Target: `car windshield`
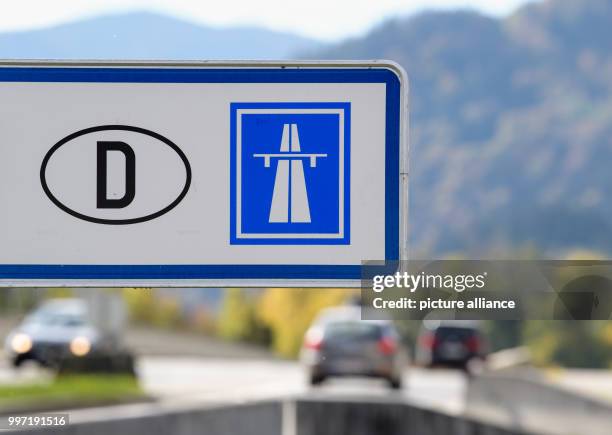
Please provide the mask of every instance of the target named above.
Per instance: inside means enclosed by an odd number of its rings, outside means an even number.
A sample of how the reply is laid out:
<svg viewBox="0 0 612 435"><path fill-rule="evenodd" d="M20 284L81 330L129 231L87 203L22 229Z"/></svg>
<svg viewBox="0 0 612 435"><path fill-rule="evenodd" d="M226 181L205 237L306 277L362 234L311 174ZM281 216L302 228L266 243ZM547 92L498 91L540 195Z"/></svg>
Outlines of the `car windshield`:
<svg viewBox="0 0 612 435"><path fill-rule="evenodd" d="M438 339L445 340L453 340L462 341L476 335L476 330L470 328L452 327L439 327L436 331L436 335Z"/></svg>
<svg viewBox="0 0 612 435"><path fill-rule="evenodd" d="M26 319L26 323L33 323L51 326L57 326L76 327L85 325L85 319L83 315L78 313L65 312L50 310L46 310L42 309L34 313Z"/></svg>
<svg viewBox="0 0 612 435"><path fill-rule="evenodd" d="M381 334L380 327L374 324L370 324L363 322L333 322L335 323L330 323L325 326L325 339L345 339L360 340L375 340L379 339Z"/></svg>

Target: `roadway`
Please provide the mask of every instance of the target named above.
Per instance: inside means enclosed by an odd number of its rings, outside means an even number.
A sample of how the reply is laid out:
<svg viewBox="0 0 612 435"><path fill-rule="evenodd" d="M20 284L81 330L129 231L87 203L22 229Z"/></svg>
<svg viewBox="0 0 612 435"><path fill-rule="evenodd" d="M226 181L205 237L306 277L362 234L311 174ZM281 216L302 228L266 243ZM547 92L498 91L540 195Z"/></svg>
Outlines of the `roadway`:
<svg viewBox="0 0 612 435"><path fill-rule="evenodd" d="M390 390L383 381L367 379L331 379L319 387L314 388L308 385L305 372L298 362L267 358L215 358L196 356L142 356L137 359L137 370L141 386L146 393L159 401L178 403L238 403L251 400L298 396L323 395L329 396L391 398L398 399L421 406L457 414L463 411L467 380L461 372L449 370L427 370L419 368L407 369L404 376L404 388L398 392ZM14 370L0 354L0 384L30 383L49 379L50 375L33 364L27 364L19 370Z"/></svg>
<svg viewBox="0 0 612 435"><path fill-rule="evenodd" d="M195 401L233 402L258 398L275 398L280 396L323 394L327 395L392 397L400 395L401 399L422 406L454 413L463 412L467 381L462 372L447 370L428 370L416 368L407 369L403 380L405 389L396 393L387 388L384 382L366 379L332 380L317 388L312 388L308 385L304 371L298 362L278 359L262 348L230 342L195 334L172 332L133 327L126 334L126 343L141 356L137 362L137 369L142 387L147 393L164 401Z"/></svg>
<svg viewBox="0 0 612 435"><path fill-rule="evenodd" d="M308 385L304 371L298 362L278 359L261 347L228 342L198 334L180 333L149 328L131 327L124 336L128 348L134 349L137 355L137 370L142 388L149 395L165 402L238 402L253 399L318 394L330 395L380 397L400 397L404 400L423 406L453 412L462 412L467 382L462 372L413 368L406 371L404 378L404 390L394 393L382 382L366 379L332 380L317 388L312 388ZM30 363L18 371L11 369L0 348L0 384L26 383L50 378L48 373ZM0 328L0 337L5 336L13 322L0 322L8 324Z"/></svg>
<svg viewBox="0 0 612 435"><path fill-rule="evenodd" d="M449 370L428 370L413 368L406 370L404 377L404 388L398 392L388 389L384 382L370 379L333 379L325 383L321 387L313 388L308 385L304 371L298 363L289 361L246 359L218 359L210 358L149 356L138 359L137 368L142 386L146 392L164 401L189 400L200 402L239 402L244 400L317 394L353 397L387 397L400 398L406 402L453 413L461 413L464 406L467 380L461 372Z"/></svg>
<svg viewBox="0 0 612 435"><path fill-rule="evenodd" d="M229 342L197 334L181 333L144 328L130 328L125 337L128 346L136 351L140 356L137 360L137 369L142 387L147 394L164 402L238 402L251 399L323 394L328 396L398 398L412 404L453 413L461 413L464 409L468 383L463 373L451 370L427 370L420 368L409 368L404 375L404 389L399 392L390 391L383 382L364 379L332 380L317 388L311 388L307 383L304 371L298 362L278 359L262 348ZM611 401L612 371L588 371L564 370L553 372L548 381L573 391L600 399ZM10 368L0 349L0 384L27 383L50 376L32 365L16 371Z"/></svg>

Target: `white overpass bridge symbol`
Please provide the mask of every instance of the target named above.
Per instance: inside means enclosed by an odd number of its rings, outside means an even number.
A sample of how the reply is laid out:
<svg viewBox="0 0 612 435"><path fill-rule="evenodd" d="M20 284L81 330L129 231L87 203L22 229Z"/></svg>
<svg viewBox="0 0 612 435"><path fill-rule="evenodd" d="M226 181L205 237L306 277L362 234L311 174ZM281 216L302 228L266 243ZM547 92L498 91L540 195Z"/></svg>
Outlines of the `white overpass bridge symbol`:
<svg viewBox="0 0 612 435"><path fill-rule="evenodd" d="M316 167L316 162L317 158L322 158L327 157L327 154L315 153L279 153L259 154L260 153L252 155L255 157L264 158L264 167L270 167L271 160L275 158L280 159L300 159L304 158L309 159L310 163L310 167Z"/></svg>
<svg viewBox="0 0 612 435"><path fill-rule="evenodd" d="M278 160L271 206L269 216L269 223L311 223L310 211L303 166L304 160L308 160L311 168L316 167L318 159L327 157L327 154L317 153L302 153L298 133L297 124L284 124L279 153L259 153L253 154L253 158L263 158L265 168L270 167L273 159Z"/></svg>

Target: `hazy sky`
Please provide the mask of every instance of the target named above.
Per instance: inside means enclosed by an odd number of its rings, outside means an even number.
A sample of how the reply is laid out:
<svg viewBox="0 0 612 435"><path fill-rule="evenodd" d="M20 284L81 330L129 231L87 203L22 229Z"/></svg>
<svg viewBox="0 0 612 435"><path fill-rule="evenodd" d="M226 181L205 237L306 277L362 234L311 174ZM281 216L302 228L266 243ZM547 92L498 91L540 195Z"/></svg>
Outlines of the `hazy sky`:
<svg viewBox="0 0 612 435"><path fill-rule="evenodd" d="M162 12L210 25L256 25L278 30L289 31L316 38L330 40L363 33L385 18L398 14L404 14L428 8L449 8L468 7L493 15L507 14L529 0L298 0L148 0L1 0L0 31L17 30L53 25L85 16L133 10L146 10Z"/></svg>

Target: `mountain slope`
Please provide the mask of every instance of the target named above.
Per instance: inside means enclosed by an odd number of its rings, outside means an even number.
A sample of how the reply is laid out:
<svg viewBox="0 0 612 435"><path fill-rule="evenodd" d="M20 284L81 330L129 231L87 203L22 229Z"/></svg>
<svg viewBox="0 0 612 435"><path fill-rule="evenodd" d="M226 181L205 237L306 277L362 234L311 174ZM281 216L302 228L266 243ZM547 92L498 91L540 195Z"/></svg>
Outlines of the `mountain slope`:
<svg viewBox="0 0 612 435"><path fill-rule="evenodd" d="M493 250L531 245L552 256L577 247L612 252L612 189L610 163L612 159L612 25L612 2L605 0L553 0L524 7L507 19L497 20L469 12L428 13L405 19L387 22L368 35L309 55L326 58L388 58L401 62L411 78L411 155L410 200L411 244L415 253L425 255L459 251L482 257Z"/></svg>
<svg viewBox="0 0 612 435"><path fill-rule="evenodd" d="M99 17L40 30L0 34L0 58L113 59L257 59L262 58L281 59L298 50L312 49L319 44L315 41L289 34L255 28L241 27L221 29L201 26L165 16L142 12Z"/></svg>

